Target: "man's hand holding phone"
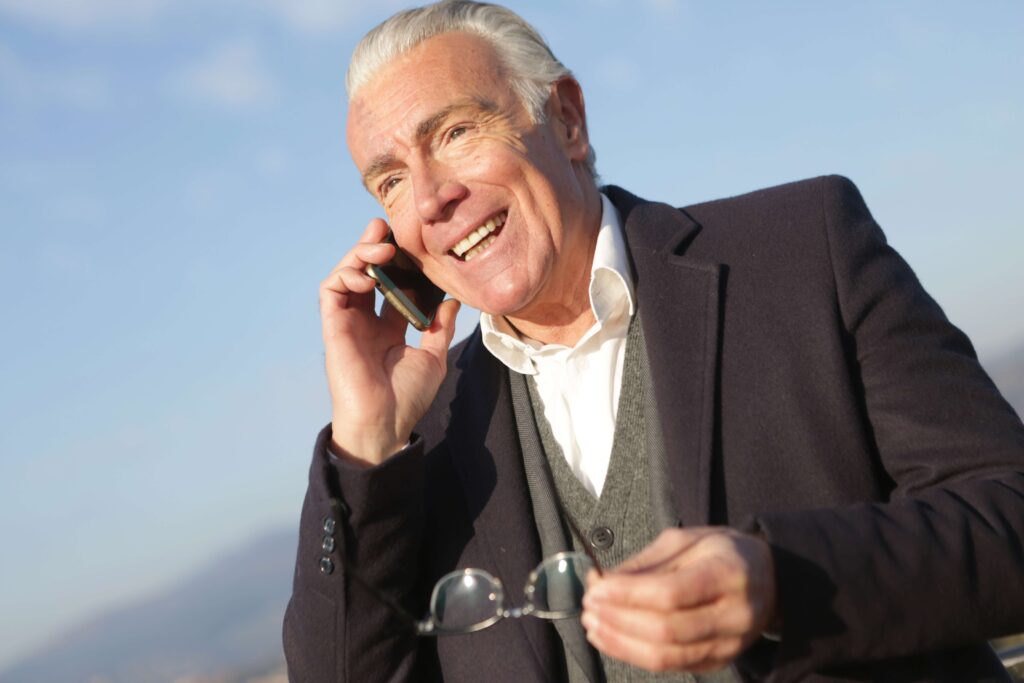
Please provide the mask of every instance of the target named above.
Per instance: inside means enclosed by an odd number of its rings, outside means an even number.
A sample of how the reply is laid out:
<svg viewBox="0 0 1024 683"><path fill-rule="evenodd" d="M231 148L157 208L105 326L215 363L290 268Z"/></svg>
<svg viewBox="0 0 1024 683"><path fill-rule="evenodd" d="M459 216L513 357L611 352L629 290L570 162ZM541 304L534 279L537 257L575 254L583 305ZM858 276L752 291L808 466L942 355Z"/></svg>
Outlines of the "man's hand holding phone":
<svg viewBox="0 0 1024 683"><path fill-rule="evenodd" d="M376 283L366 272L367 265L383 266L396 256L396 246L385 242L389 228L382 219L373 219L357 244L345 255L320 285L320 304L327 375L332 401L332 450L348 461L369 466L379 464L405 446L417 421L424 415L445 376L447 352L454 335L458 301L450 300L441 303L430 327L422 333L419 349L405 344L407 319L391 305L384 305L379 316L374 309Z"/></svg>

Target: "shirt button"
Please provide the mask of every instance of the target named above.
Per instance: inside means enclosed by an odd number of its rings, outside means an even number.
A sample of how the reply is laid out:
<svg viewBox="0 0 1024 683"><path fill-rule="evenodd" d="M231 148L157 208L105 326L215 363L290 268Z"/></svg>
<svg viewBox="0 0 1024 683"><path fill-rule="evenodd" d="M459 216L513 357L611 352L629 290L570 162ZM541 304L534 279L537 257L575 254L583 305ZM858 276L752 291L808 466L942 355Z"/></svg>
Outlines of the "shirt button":
<svg viewBox="0 0 1024 683"><path fill-rule="evenodd" d="M590 533L590 544L596 549L602 550L610 548L614 542L614 535L611 529L604 526L594 528Z"/></svg>
<svg viewBox="0 0 1024 683"><path fill-rule="evenodd" d="M325 533L329 535L334 533L335 529L335 520L331 517L326 517L323 522L323 529Z"/></svg>
<svg viewBox="0 0 1024 683"><path fill-rule="evenodd" d="M335 541L333 537L328 535L323 538L322 543L322 549L324 553L330 553L334 551L335 547Z"/></svg>
<svg viewBox="0 0 1024 683"><path fill-rule="evenodd" d="M328 575L332 574L334 569L334 565L331 559L325 556L320 558L319 565L320 570L322 574Z"/></svg>

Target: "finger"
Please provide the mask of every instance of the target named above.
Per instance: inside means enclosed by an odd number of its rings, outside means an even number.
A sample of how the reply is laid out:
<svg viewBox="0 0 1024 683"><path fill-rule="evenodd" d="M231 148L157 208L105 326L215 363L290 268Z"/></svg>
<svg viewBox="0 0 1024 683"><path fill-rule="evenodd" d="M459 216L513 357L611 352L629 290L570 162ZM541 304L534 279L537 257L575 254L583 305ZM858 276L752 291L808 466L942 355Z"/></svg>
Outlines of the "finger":
<svg viewBox="0 0 1024 683"><path fill-rule="evenodd" d="M649 571L666 563L685 552L709 533L707 528L690 529L678 528L670 528L662 531L657 538L638 553L614 568L613 572L634 572Z"/></svg>
<svg viewBox="0 0 1024 683"><path fill-rule="evenodd" d="M603 625L607 630L630 635L637 639L653 643L670 644L686 644L704 641L720 634L723 630L719 623L720 615L719 603L714 603L687 610L668 612L631 608L623 608L603 603L584 610L581 619L585 628L591 628L598 624Z"/></svg>
<svg viewBox="0 0 1024 683"><path fill-rule="evenodd" d="M731 644L720 644L716 641L707 641L682 645L676 644L664 644L648 642L608 628L599 623L586 631L587 638L597 649L609 656L650 671L660 672L669 671L682 671L701 672L714 670L725 666L732 658L720 656L732 652ZM740 653L737 647L736 654Z"/></svg>
<svg viewBox="0 0 1024 683"><path fill-rule="evenodd" d="M677 567L670 572L635 574L607 574L584 594L584 605L588 607L601 603L612 603L620 607L631 607L664 611L693 607L715 601L723 594L718 573L712 563L703 563L688 567Z"/></svg>
<svg viewBox="0 0 1024 683"><path fill-rule="evenodd" d="M372 309L374 281L359 270L350 267L346 267L334 272L321 282L319 297L321 316L324 321L330 320L343 309L354 307L362 308L368 311Z"/></svg>
<svg viewBox="0 0 1024 683"><path fill-rule="evenodd" d="M386 221L380 218L373 218L368 223L364 231L359 240L361 242L380 242L386 237L387 233L390 229Z"/></svg>
<svg viewBox="0 0 1024 683"><path fill-rule="evenodd" d="M436 358L443 362L447 356L447 351L455 335L457 314L461 308L461 303L454 299L448 299L441 304L437 310L434 320L430 328L423 333L420 344L420 348L429 352Z"/></svg>
<svg viewBox="0 0 1024 683"><path fill-rule="evenodd" d="M366 272L368 264L383 265L389 262L394 256L396 252L394 245L383 243L356 243L334 267L329 274L329 277L346 268L351 268L362 272Z"/></svg>
<svg viewBox="0 0 1024 683"><path fill-rule="evenodd" d="M361 243L354 246L335 266L321 283L321 305L334 304L344 308L348 305L347 297L351 294L365 294L371 291L376 283L365 271L367 263L384 264L394 256L394 245L378 243Z"/></svg>
<svg viewBox="0 0 1024 683"><path fill-rule="evenodd" d="M344 267L335 272L334 277L329 280L328 284L328 288L341 294L345 294L350 292L364 294L372 292L376 284L375 280L368 275L362 270L351 267Z"/></svg>
<svg viewBox="0 0 1024 683"><path fill-rule="evenodd" d="M376 264L380 265L385 264L395 257L396 247L392 244L380 242L359 242L350 251L350 255L357 261L360 267L365 268L366 264Z"/></svg>

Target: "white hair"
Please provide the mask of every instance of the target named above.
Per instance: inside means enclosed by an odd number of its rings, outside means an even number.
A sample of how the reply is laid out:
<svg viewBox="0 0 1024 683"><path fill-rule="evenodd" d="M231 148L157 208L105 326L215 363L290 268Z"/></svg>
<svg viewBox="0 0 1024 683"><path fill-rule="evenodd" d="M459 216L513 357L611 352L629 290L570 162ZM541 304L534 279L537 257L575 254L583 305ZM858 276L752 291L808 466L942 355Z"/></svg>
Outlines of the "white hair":
<svg viewBox="0 0 1024 683"><path fill-rule="evenodd" d="M466 0L442 0L432 4L399 12L370 31L358 44L351 58L346 78L346 89L350 99L391 61L429 38L446 33L460 31L480 36L494 49L501 63L508 71L510 85L534 123L542 123L546 120L545 107L549 97L551 84L562 78L572 76L572 72L559 61L536 29L512 11L502 6ZM596 182L596 155L590 145L584 165Z"/></svg>

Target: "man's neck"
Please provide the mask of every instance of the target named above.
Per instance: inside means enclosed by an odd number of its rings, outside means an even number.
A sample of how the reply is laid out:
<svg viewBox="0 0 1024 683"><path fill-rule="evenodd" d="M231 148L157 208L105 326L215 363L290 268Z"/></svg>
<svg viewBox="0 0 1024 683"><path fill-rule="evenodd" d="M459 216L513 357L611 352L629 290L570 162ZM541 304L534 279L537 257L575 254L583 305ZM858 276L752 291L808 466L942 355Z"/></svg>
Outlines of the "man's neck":
<svg viewBox="0 0 1024 683"><path fill-rule="evenodd" d="M594 185L586 198L584 223L587 227L585 244L579 247L579 253L585 254L585 258L578 261L572 272L563 274L564 285L557 295L545 302L536 303L517 313L505 316L506 321L522 336L544 344L559 344L572 347L593 326L596 320L591 304L589 291L594 254L602 217L602 198Z"/></svg>

